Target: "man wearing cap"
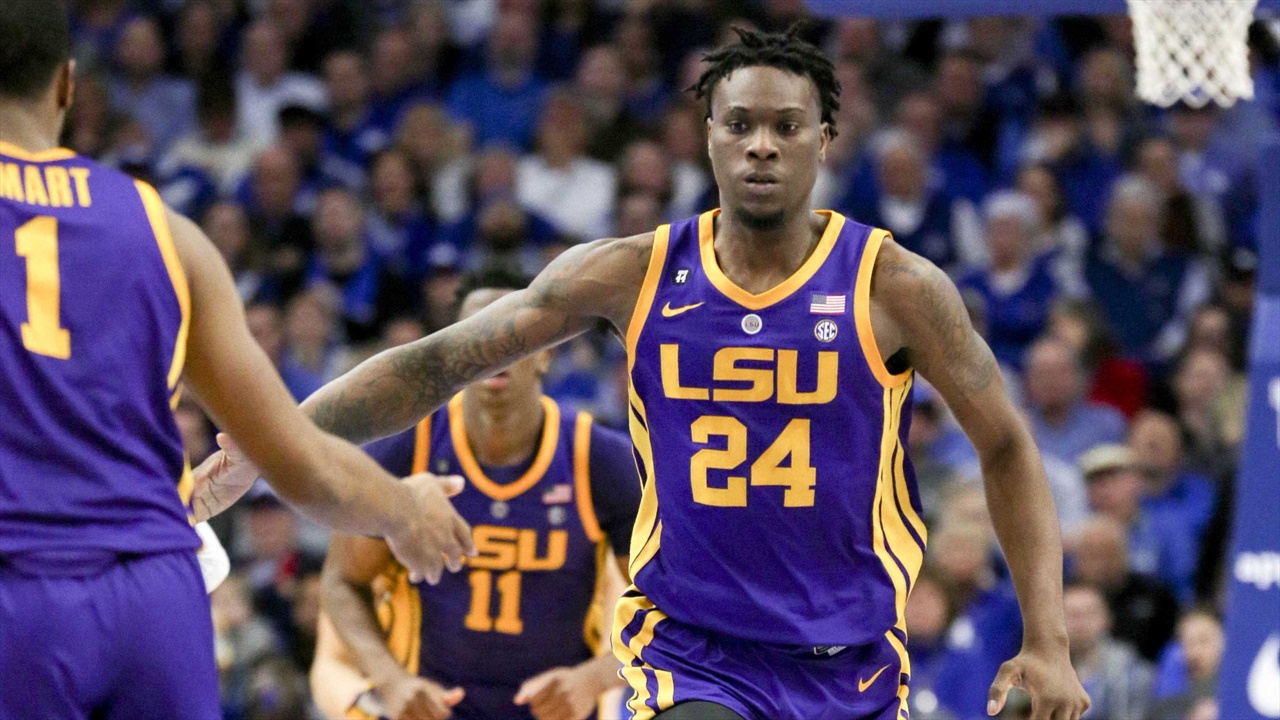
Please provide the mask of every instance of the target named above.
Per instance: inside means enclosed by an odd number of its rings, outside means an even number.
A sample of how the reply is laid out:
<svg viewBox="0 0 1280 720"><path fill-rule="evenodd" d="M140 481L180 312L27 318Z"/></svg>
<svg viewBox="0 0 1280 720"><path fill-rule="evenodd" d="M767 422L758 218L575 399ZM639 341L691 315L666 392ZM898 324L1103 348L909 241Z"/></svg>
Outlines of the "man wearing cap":
<svg viewBox="0 0 1280 720"><path fill-rule="evenodd" d="M1077 462L1085 478L1089 505L1094 512L1113 518L1125 527L1129 542L1130 566L1134 572L1157 577L1174 589L1180 601L1185 603L1190 600L1196 565L1193 540L1189 523L1176 516L1164 516L1159 522L1143 509L1141 502L1143 481L1138 472L1132 451L1127 446L1116 444L1098 445L1083 454Z"/></svg>

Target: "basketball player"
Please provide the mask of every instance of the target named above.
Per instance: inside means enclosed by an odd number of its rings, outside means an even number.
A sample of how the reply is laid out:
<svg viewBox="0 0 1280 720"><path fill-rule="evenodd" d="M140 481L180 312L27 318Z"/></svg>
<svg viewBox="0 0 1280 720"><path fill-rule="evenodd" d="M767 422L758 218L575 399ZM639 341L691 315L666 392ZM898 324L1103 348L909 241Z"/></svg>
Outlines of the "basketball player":
<svg viewBox="0 0 1280 720"><path fill-rule="evenodd" d="M617 606L613 638L635 718L865 718L904 719L910 668L903 608L924 556L925 531L906 447L914 373L925 376L949 405L980 455L991 514L1018 592L1025 627L1021 652L1002 666L990 691L989 713L998 713L1011 686L1029 691L1036 720L1078 718L1089 703L1070 665L1063 619L1061 538L1039 453L1005 392L991 351L973 329L954 285L937 267L893 242L888 233L830 212L812 212L808 200L831 138L839 88L830 62L792 30L782 35L739 31L740 42L713 52L695 90L707 100L708 147L722 208L639 236L601 240L571 249L555 259L525 291L512 293L451 328L376 356L313 395L304 406L319 425L347 438L366 440L409 427L465 385L608 320L625 340L630 374L630 425L644 488L629 559L633 585ZM234 495L245 487L248 470L209 477L210 487Z"/></svg>
<svg viewBox="0 0 1280 720"><path fill-rule="evenodd" d="M319 520L344 531L384 536L406 566L435 580L446 560L456 567L471 544L469 529L450 507L441 480L425 477L399 484L355 447L321 432L300 413L246 328L231 277L215 250L193 223L167 210L152 187L55 146L74 90L64 3L53 0L0 1L0 720L220 718L210 610L195 550L202 544L188 519L192 482L174 416L182 376L220 424L232 431L281 496Z"/></svg>
<svg viewBox="0 0 1280 720"><path fill-rule="evenodd" d="M592 715L600 695L620 684L615 657L594 652L608 635L601 630L604 608L610 613L622 589L629 541L641 494L630 447L624 435L595 425L588 414L568 414L541 392L550 356L544 350L519 361L497 376L468 386L447 405L410 430L366 448L393 475L428 470L438 474L463 474L469 482L453 503L472 526L479 555L468 560L468 574L447 576L437 587L410 586L382 540L338 535L331 544L324 577L324 603L333 625L325 624L312 673L312 687L323 711L330 717L367 717L358 708L383 706L376 714L399 720L454 718L462 720L581 720ZM495 268L466 279L460 291L460 317L465 318L529 283L519 276ZM611 546L622 575L604 565ZM601 597L605 581L618 576L608 597ZM339 666L353 660L360 673Z"/></svg>

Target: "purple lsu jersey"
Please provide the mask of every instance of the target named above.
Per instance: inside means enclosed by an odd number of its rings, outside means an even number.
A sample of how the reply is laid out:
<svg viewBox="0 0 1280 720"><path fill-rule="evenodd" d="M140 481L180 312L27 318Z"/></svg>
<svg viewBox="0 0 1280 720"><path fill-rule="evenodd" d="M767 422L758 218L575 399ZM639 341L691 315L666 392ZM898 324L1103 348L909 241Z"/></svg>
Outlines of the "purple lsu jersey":
<svg viewBox="0 0 1280 720"><path fill-rule="evenodd" d="M870 282L876 254L887 233L827 212L826 230L806 262L785 282L759 295L740 289L719 269L714 248L715 211L657 229L650 263L626 337L630 375L630 428L645 489L631 544L631 571L635 585L666 617L725 636L792 646L854 646L887 639L899 650L906 670L904 610L907 594L921 566L926 539L912 468L905 451L910 418L911 370L892 375L884 365L870 328Z"/></svg>
<svg viewBox="0 0 1280 720"><path fill-rule="evenodd" d="M603 645L601 594L607 543L594 513L588 461L594 422L588 414L565 415L553 400L543 397L544 422L540 443L527 468L483 468L470 448L463 420L461 394L410 431L370 446L370 453L391 470L463 475L468 483L452 501L459 514L471 524L478 553L460 573L447 573L435 587L422 583L411 589L403 569L394 563L379 581L386 588L379 611L392 653L412 672L467 689L466 699L453 711L458 718L528 718L529 710L511 703L520 683L546 670L578 664L593 657ZM412 453L411 463L398 459Z"/></svg>
<svg viewBox="0 0 1280 720"><path fill-rule="evenodd" d="M72 557L82 553L153 553L198 548L185 506L192 489L180 437L172 412L184 360L190 307L187 286L158 194L150 186L62 149L33 154L0 142L0 418L0 557L36 552Z"/></svg>

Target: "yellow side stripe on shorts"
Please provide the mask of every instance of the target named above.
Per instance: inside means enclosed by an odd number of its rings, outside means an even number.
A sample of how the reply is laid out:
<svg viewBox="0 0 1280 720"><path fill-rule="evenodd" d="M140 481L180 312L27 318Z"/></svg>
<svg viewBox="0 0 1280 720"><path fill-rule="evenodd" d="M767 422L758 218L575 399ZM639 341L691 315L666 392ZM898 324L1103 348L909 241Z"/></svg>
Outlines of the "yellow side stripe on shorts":
<svg viewBox="0 0 1280 720"><path fill-rule="evenodd" d="M622 677L632 689L632 695L626 705L633 715L633 720L650 720L655 714L652 709L648 707L647 702L650 696L647 686L647 678L642 667L634 666L624 666L620 673Z"/></svg>
<svg viewBox="0 0 1280 720"><path fill-rule="evenodd" d="M893 631L890 630L886 632L886 636L892 646L899 657L900 661L900 672L910 677L911 673L911 669L909 655L905 647Z"/></svg>
<svg viewBox="0 0 1280 720"><path fill-rule="evenodd" d="M659 711L664 711L674 706L674 679L672 675L669 671L653 669L657 682L658 692L656 700L658 705Z"/></svg>
<svg viewBox="0 0 1280 720"><path fill-rule="evenodd" d="M668 617L658 609L654 608L648 612L640 629L627 645L637 658L643 659L643 650L653 639L655 626Z"/></svg>

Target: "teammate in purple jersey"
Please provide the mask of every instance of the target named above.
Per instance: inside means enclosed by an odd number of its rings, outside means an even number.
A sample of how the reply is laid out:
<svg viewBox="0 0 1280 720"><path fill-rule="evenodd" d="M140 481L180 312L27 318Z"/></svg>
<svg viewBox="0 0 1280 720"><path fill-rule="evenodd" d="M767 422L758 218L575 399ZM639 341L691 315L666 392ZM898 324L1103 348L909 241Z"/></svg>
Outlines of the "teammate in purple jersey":
<svg viewBox="0 0 1280 720"><path fill-rule="evenodd" d="M695 91L707 101L708 147L722 209L639 236L590 242L561 254L529 287L432 336L378 355L314 394L303 406L319 425L350 439L367 440L407 428L467 384L608 320L628 347L632 438L644 488L629 559L633 583L616 610L613 645L633 692L629 708L640 719L906 718L910 669L903 607L922 561L925 535L906 447L913 373L922 373L945 399L980 455L991 514L1018 592L1025 627L1021 652L1003 664L990 690L990 714L998 713L1011 686L1030 692L1035 720L1077 719L1089 703L1070 665L1063 619L1061 539L1039 452L1004 390L994 357L970 323L956 288L941 270L893 242L888 233L809 207L809 197L832 136L839 89L831 62L792 29L784 35L739 31L739 42L712 52ZM214 478L231 496L246 485L245 472L228 470Z"/></svg>
<svg viewBox="0 0 1280 720"><path fill-rule="evenodd" d="M468 561L467 572L445 578L437 587L409 586L382 541L352 536L334 537L325 569L324 604L340 642L319 642L311 677L321 711L332 717L426 720L448 716L461 720L581 720L592 716L603 692L620 685L616 660L606 651L613 606L623 589L629 544L641 490L626 435L597 425L586 413L571 413L542 394L542 379L551 358L543 351L516 363L498 376L471 385L413 429L369 445L366 450L392 473L407 474L414 470L464 474L468 486L452 500L461 515L471 522L479 554ZM466 279L459 292L459 316L465 318L512 291L526 288L528 280L494 267ZM382 711L366 714L358 709L380 699ZM618 567L610 568L610 549Z"/></svg>
<svg viewBox="0 0 1280 720"><path fill-rule="evenodd" d="M426 476L400 484L352 445L321 432L301 414L247 329L231 277L216 251L194 224L166 209L153 187L55 146L74 90L66 8L56 0L4 0L0 5L0 419L0 720L220 718L210 610L195 552L201 543L190 522L192 481L173 414L183 379L221 425L234 432L281 496L319 520L342 530L383 536L412 570L437 580L446 559L456 568L471 547L470 530L448 503L444 491L457 483Z"/></svg>

